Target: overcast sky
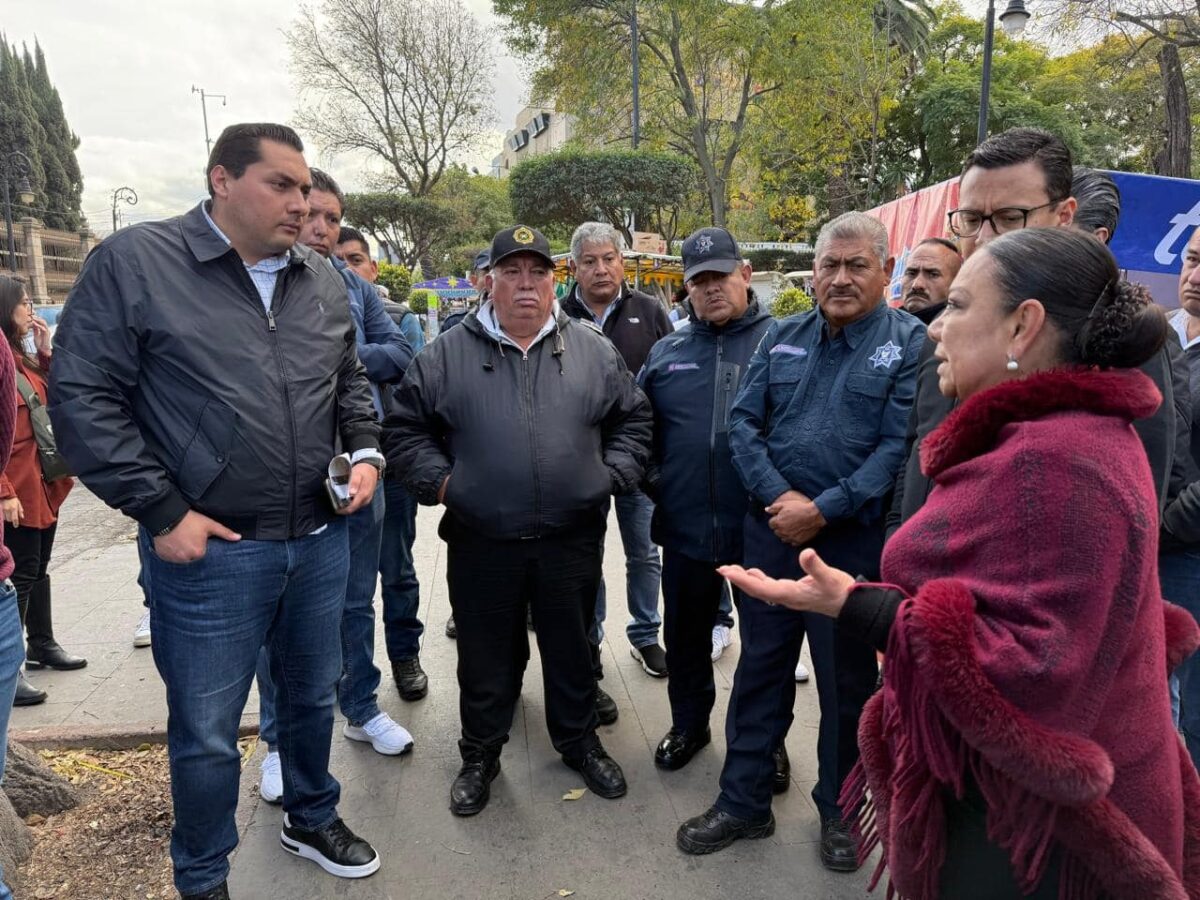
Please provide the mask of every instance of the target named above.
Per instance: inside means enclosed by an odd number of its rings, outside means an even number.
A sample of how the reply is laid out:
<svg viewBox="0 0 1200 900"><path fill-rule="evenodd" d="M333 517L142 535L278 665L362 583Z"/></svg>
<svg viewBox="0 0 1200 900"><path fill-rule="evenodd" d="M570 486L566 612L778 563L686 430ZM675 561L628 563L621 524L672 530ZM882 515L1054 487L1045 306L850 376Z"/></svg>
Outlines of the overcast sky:
<svg viewBox="0 0 1200 900"><path fill-rule="evenodd" d="M209 127L213 140L224 126L240 121L291 121L298 103L282 32L294 18L297 4L288 0L157 0L41 0L31 3L6 3L1 25L10 44L41 42L52 79L63 100L68 122L81 139L78 155L84 178L83 209L94 230L103 234L111 229L110 197L113 189L127 185L137 190L139 205L123 208L126 222L175 214L189 208L204 194L204 131L199 95L190 94L193 85L229 98L225 107L219 99L208 101ZM494 87L495 135L484 138L485 152L465 162L483 169L500 150L502 136L527 98L528 87L516 61L506 55L498 30L490 29L495 36L496 72ZM362 166L352 159L327 160L309 144L309 163L325 164L347 189L357 187L354 172ZM490 0L462 0L484 23L493 23Z"/></svg>

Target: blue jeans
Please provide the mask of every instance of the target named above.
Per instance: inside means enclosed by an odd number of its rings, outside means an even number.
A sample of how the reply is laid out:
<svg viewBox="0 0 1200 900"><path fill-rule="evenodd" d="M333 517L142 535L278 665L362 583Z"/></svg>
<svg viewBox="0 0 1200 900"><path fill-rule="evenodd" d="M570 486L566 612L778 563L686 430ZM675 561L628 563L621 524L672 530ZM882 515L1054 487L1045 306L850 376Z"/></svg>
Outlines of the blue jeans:
<svg viewBox="0 0 1200 900"><path fill-rule="evenodd" d="M25 643L17 603L17 593L10 580L5 580L0 588L0 780L2 780L6 755L8 727L20 669L25 659ZM0 900L12 900L13 895L3 881L3 873L0 871Z"/></svg>
<svg viewBox="0 0 1200 900"><path fill-rule="evenodd" d="M615 497L616 513L626 559L626 587L628 611L631 617L626 629L629 643L636 648L658 643L661 618L659 611L659 593L661 577L661 563L658 549L649 536L654 505L644 493L637 493ZM607 613L605 584L602 578L598 593L594 618L588 640L597 647L603 639L603 623Z"/></svg>
<svg viewBox="0 0 1200 900"><path fill-rule="evenodd" d="M1165 599L1185 609L1200 623L1200 547L1159 553L1159 569L1161 590ZM1200 653L1195 653L1182 662L1175 671L1179 684L1180 711L1179 722L1189 754L1196 765L1200 768Z"/></svg>
<svg viewBox="0 0 1200 900"><path fill-rule="evenodd" d="M285 541L209 541L205 557L189 564L168 563L156 556L148 531L139 528L139 542L149 590L154 661L167 689L169 755L174 816L171 845L176 887L183 894L204 893L223 882L229 872L228 855L237 845L236 815L240 770L237 734L261 647L268 647L270 672L277 686L278 738L282 765L283 805L293 824L308 830L324 828L335 819L340 787L328 770L336 685L342 669L338 636L349 561L346 521L338 519L318 533Z"/></svg>
<svg viewBox="0 0 1200 900"><path fill-rule="evenodd" d="M373 603L378 565L384 508L383 486L378 486L372 502L347 518L349 572L345 587L340 629L342 653L341 659L342 671L337 693L340 710L353 725L361 725L378 714L377 691L380 681L380 671L374 664L374 612ZM260 702L260 738L272 750L277 749L277 691L268 662L269 657L265 647L260 654L257 668Z"/></svg>
<svg viewBox="0 0 1200 900"><path fill-rule="evenodd" d="M412 550L415 538L417 502L396 477L384 480L386 507L379 567L386 648L389 661L409 660L419 654L423 625L418 618L419 598L419 584L415 571Z"/></svg>

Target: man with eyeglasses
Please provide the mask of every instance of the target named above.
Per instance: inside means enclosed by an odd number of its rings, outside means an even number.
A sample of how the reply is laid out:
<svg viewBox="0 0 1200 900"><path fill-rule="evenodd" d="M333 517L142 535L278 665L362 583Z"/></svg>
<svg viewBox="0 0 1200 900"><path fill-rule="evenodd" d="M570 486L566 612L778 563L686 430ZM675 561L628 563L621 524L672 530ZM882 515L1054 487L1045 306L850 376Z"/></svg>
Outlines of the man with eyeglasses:
<svg viewBox="0 0 1200 900"><path fill-rule="evenodd" d="M1073 170L1070 150L1058 137L1038 128L1014 128L984 140L967 158L959 184L959 206L948 213L948 230L958 238L964 259L996 236L1026 227L1067 227L1072 224L1077 204L1071 193ZM928 341L923 348L919 371L917 392L908 423L908 453L887 518L887 537L923 505L933 485L920 470L919 444L951 411L955 401L943 396L938 389L937 360L933 358L934 342Z"/></svg>

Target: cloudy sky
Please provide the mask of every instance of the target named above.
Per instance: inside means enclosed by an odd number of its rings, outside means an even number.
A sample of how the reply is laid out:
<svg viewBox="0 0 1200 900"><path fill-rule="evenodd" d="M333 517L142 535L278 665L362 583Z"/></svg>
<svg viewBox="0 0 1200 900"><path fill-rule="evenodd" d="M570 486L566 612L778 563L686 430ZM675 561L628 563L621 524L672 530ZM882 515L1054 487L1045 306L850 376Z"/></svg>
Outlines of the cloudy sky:
<svg viewBox="0 0 1200 900"><path fill-rule="evenodd" d="M200 97L190 92L193 85L228 97L227 106L209 98L209 132L214 139L223 126L240 121L291 121L299 102L282 33L292 22L297 5L287 0L208 0L204 4L188 0L39 0L35 3L7 3L1 25L10 44L41 42L51 75L62 97L68 121L82 141L78 154L84 177L83 209L94 230L102 234L111 229L110 196L114 189L128 184L140 195L137 207L124 207L125 222L172 215L190 207L204 192L203 170L206 156ZM503 134L527 98L528 88L517 61L507 56L496 28L495 33L496 72L494 86L495 134L482 136L483 153L463 162L483 168L499 150ZM324 164L348 188L357 187L353 173L361 164L351 159L331 160L310 152L309 161ZM482 22L492 23L489 0L461 0Z"/></svg>

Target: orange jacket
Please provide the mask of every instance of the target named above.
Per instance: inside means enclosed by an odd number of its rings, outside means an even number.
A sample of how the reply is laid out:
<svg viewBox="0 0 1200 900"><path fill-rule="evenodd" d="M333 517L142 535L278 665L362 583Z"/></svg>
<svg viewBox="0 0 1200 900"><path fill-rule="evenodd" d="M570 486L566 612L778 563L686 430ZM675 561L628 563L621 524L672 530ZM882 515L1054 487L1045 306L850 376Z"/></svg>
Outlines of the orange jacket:
<svg viewBox="0 0 1200 900"><path fill-rule="evenodd" d="M19 498L23 509L22 526L43 529L55 524L59 509L73 486L73 478L62 478L50 483L43 480L40 459L33 433L29 410L18 390L16 400L16 418L12 453L7 467L0 476L0 499ZM20 355L14 352L16 371L27 378L42 401L46 404L47 394L46 376L51 360L49 356L39 354L40 373L27 365Z"/></svg>

